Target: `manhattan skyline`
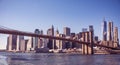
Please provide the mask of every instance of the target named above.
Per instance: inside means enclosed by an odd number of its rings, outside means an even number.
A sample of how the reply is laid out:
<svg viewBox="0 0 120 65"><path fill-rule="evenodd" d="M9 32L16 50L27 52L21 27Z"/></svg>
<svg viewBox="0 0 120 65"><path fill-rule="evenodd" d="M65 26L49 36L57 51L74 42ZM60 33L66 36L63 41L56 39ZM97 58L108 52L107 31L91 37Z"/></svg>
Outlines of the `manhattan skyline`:
<svg viewBox="0 0 120 65"><path fill-rule="evenodd" d="M95 31L95 35L99 36L99 37L102 41L102 32L101 28L104 17L107 22L112 21L113 21L115 26L117 26L119 31L120 31L120 23L119 25L120 19L120 13L119 15L120 7L120 1L118 0L100 0L102 1L92 0L89 1L85 0L86 1L80 0L75 0L77 1L69 0L64 0L66 1L61 0L55 1L56 0L47 1L49 0L41 1L36 0L34 1L30 0L22 1L17 1L13 0L9 1L10 0L2 1L4 0L0 1L0 10L1 8L0 15L0 25L10 28L18 30L26 31L30 32L34 32L35 29L39 29L44 31L44 34L46 34L47 29L51 27L51 25L54 25L55 30L58 29L59 29L60 33L63 33L63 27L70 27L72 32L78 33L82 31L82 28L88 28L89 25L93 25ZM7 39L6 39L8 35L6 35L0 34L0 49L5 49L7 42L6 44ZM120 39L120 34L119 37ZM1 46L2 45L4 46Z"/></svg>

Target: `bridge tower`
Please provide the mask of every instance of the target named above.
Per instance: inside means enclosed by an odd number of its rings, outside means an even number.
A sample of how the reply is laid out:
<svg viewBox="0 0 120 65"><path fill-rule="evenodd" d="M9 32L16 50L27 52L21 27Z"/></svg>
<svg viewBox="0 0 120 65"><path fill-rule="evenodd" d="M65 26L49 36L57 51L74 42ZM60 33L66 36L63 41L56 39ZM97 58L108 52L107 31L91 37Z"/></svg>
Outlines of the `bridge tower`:
<svg viewBox="0 0 120 65"><path fill-rule="evenodd" d="M85 44L82 44L82 54L85 54ZM86 33L82 32L82 40L84 43L85 39L85 34Z"/></svg>
<svg viewBox="0 0 120 65"><path fill-rule="evenodd" d="M93 51L93 32L92 31L88 31L86 32L82 32L82 41L85 42L90 42L90 45L89 43L87 44L82 44L82 54L94 54Z"/></svg>
<svg viewBox="0 0 120 65"><path fill-rule="evenodd" d="M93 47L93 31L90 31L89 34L90 37L89 38L90 45L89 50L89 54L94 54Z"/></svg>

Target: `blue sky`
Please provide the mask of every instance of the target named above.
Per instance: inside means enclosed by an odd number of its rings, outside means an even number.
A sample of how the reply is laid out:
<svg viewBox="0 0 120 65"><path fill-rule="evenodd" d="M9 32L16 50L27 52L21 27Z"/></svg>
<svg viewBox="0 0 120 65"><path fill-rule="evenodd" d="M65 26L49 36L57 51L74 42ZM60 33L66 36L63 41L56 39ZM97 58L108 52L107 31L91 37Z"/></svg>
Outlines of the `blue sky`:
<svg viewBox="0 0 120 65"><path fill-rule="evenodd" d="M119 29L120 32L120 1L118 0L0 0L0 25L10 28L24 31L33 32L36 28L41 29L45 32L43 33L46 34L46 30L52 26L50 25L54 25L55 29L57 29L58 28L61 34L63 31L63 27L67 27L66 26L71 28L71 32L76 32L76 33L80 32L82 28L88 28L89 25L93 25L95 30L95 35L98 35L101 40L102 33L101 35L101 25L104 17L106 20L107 21L111 21L111 19L114 23L114 26L117 26ZM5 49L6 47L7 39L7 35L0 34L0 49ZM120 34L119 37L120 39Z"/></svg>

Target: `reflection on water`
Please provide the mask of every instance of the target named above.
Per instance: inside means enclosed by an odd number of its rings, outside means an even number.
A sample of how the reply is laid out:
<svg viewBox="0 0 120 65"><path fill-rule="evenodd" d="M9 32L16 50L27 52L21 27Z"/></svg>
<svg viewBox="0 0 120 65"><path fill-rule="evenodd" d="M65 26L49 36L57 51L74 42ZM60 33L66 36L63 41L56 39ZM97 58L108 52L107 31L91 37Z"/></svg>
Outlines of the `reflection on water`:
<svg viewBox="0 0 120 65"><path fill-rule="evenodd" d="M8 65L7 60L6 61L7 57L3 56L0 56L0 65Z"/></svg>
<svg viewBox="0 0 120 65"><path fill-rule="evenodd" d="M63 53L65 54L61 53L63 54L58 54L48 53L50 54L46 53L36 53L38 54L32 53L0 53L0 65L120 65L120 55L88 55L72 54L67 54Z"/></svg>

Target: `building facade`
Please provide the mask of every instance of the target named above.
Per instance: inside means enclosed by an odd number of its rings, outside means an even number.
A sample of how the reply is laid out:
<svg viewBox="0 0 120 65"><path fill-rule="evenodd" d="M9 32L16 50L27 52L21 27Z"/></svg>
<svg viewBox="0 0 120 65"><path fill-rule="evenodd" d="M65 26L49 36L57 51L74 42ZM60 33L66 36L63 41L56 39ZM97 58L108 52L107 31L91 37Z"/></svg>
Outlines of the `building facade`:
<svg viewBox="0 0 120 65"><path fill-rule="evenodd" d="M35 49L32 47L33 42L33 38L31 37L30 36L27 42L27 49L25 50L30 51Z"/></svg>
<svg viewBox="0 0 120 65"><path fill-rule="evenodd" d="M56 48L57 49L61 49L59 50L64 49L65 49L65 42L62 40L56 40L56 46L55 44ZM60 37L65 37L65 35L63 34L58 34L55 36Z"/></svg>
<svg viewBox="0 0 120 65"><path fill-rule="evenodd" d="M7 43L7 47L8 51L12 51L17 49L17 35L9 35L7 41L8 39Z"/></svg>
<svg viewBox="0 0 120 65"><path fill-rule="evenodd" d="M113 41L113 22L109 22L108 25L108 41Z"/></svg>
<svg viewBox="0 0 120 65"><path fill-rule="evenodd" d="M48 39L47 47L50 49L54 49L55 47L55 40L51 39ZM54 36L54 26L52 24L52 27L47 30L47 35L52 36Z"/></svg>
<svg viewBox="0 0 120 65"><path fill-rule="evenodd" d="M118 32L118 27L114 27L114 47L119 47L119 43Z"/></svg>
<svg viewBox="0 0 120 65"><path fill-rule="evenodd" d="M103 37L103 41L107 41L107 22L104 20L102 24L102 31Z"/></svg>
<svg viewBox="0 0 120 65"><path fill-rule="evenodd" d="M39 37L34 37L33 40L33 47L34 49L38 48L38 43L39 45L40 41ZM35 29L34 33L36 34L40 34L40 33L39 29Z"/></svg>
<svg viewBox="0 0 120 65"><path fill-rule="evenodd" d="M17 35L17 47L16 51L21 51L22 45L23 47L22 43L23 45L22 40L24 40L24 36Z"/></svg>
<svg viewBox="0 0 120 65"><path fill-rule="evenodd" d="M70 36L71 32L70 33L70 28L68 27L64 27L64 31L62 32L66 35L64 36Z"/></svg>

